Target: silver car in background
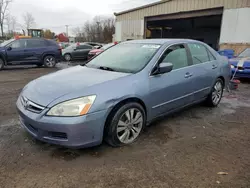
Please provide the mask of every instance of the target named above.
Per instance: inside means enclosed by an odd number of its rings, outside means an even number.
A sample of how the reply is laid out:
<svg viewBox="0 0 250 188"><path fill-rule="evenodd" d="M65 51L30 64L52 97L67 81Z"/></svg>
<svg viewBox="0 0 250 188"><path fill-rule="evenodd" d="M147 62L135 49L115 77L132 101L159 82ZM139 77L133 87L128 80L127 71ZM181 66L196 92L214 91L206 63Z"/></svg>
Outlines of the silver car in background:
<svg viewBox="0 0 250 188"><path fill-rule="evenodd" d="M94 58L86 66L77 66L56 72L36 79L24 87L17 101L17 107L20 117L21 125L33 136L42 141L69 147L88 147L101 144L104 138L111 146L122 146L134 142L140 135L144 127L156 118L179 110L185 107L204 101L210 106L216 107L220 103L223 93L223 89L228 83L230 76L230 67L227 60L206 44L194 40L160 39L151 39L149 40L134 40L121 43L105 51Z"/></svg>

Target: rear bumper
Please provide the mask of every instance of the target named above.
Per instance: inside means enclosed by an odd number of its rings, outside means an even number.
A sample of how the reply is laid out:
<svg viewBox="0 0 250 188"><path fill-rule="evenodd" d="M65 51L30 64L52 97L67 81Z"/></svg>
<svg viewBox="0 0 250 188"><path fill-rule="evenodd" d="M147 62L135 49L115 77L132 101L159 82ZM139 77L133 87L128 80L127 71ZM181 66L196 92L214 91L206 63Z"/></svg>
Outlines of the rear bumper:
<svg viewBox="0 0 250 188"><path fill-rule="evenodd" d="M106 111L102 111L94 113L79 117L54 117L46 116L48 109L45 109L41 114L37 114L24 109L24 108L18 99L17 103L17 107L21 126L31 135L37 139L47 143L59 145L71 148L79 148L90 147L98 145L102 143L104 126L106 118Z"/></svg>

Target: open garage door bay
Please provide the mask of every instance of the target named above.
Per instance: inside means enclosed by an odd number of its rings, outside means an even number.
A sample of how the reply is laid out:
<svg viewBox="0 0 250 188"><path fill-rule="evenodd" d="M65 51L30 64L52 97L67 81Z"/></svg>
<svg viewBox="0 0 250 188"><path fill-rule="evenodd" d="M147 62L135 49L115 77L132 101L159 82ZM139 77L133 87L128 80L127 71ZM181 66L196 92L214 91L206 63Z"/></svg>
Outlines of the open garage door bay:
<svg viewBox="0 0 250 188"><path fill-rule="evenodd" d="M222 18L223 12L223 8L217 8L215 9L209 9L200 11L196 11L188 12L158 16L148 17L145 18L145 34L146 38L188 38L198 40L209 44L212 48L217 49L219 48L219 42L221 27Z"/></svg>

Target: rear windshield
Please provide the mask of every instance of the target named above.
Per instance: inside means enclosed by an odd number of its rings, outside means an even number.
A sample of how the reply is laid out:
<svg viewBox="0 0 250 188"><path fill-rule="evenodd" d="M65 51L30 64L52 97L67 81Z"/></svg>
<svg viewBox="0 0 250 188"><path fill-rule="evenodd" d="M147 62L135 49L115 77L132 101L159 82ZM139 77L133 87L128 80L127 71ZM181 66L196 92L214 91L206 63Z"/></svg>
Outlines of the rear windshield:
<svg viewBox="0 0 250 188"><path fill-rule="evenodd" d="M50 40L46 40L46 43L50 46L59 46L59 45L56 41Z"/></svg>

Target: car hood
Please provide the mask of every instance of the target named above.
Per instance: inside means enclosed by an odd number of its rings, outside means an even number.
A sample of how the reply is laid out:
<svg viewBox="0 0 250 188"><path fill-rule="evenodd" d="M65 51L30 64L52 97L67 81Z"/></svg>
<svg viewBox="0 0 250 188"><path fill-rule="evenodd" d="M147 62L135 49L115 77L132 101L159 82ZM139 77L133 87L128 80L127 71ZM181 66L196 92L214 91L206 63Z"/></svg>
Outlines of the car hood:
<svg viewBox="0 0 250 188"><path fill-rule="evenodd" d="M236 67L237 66L245 68L250 68L250 57L246 57L242 58L238 57L236 58L234 58L229 60L230 64Z"/></svg>
<svg viewBox="0 0 250 188"><path fill-rule="evenodd" d="M44 106L48 106L52 102L57 99L68 94L75 92L86 92L87 88L96 85L109 81L117 79L131 74L125 73L106 71L98 69L84 67L82 66L78 66L70 68L66 69L53 73L47 75L39 78L29 83L23 90L22 95L34 102L40 105Z"/></svg>

